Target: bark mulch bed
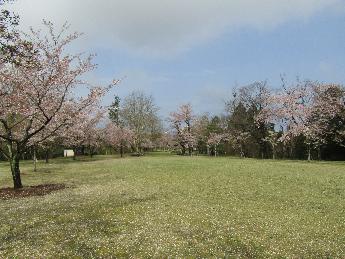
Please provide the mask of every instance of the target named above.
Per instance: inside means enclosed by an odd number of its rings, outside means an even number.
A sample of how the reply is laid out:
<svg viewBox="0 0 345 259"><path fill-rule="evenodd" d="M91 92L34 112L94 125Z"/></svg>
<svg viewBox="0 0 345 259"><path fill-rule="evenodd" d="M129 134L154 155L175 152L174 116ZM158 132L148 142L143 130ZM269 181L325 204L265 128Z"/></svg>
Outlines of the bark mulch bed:
<svg viewBox="0 0 345 259"><path fill-rule="evenodd" d="M51 193L55 191L61 190L66 188L65 184L43 184L45 185L41 185L24 187L21 189L6 188L0 189L0 200L6 200L19 198L35 196L43 196Z"/></svg>

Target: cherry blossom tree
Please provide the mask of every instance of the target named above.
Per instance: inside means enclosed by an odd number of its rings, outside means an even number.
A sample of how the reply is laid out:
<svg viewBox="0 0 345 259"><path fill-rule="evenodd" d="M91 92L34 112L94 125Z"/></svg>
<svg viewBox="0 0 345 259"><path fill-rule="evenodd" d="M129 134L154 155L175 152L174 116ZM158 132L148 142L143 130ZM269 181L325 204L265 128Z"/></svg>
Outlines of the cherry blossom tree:
<svg viewBox="0 0 345 259"><path fill-rule="evenodd" d="M307 81L302 83L299 82L294 86L287 88L283 86L283 90L275 94L271 94L266 97L267 104L257 117L257 121L261 122L264 121L278 125L283 129L283 133L279 140L283 142L288 142L293 138L299 136L304 136L308 151L308 160L311 160L311 149L319 146L325 143L325 133L327 129L327 122L336 116L337 112L342 105L340 99L332 96L332 89L333 85L323 84L316 83L316 82Z"/></svg>
<svg viewBox="0 0 345 259"><path fill-rule="evenodd" d="M28 62L32 56L34 50L32 44L28 41L20 37L20 33L18 31L19 20L19 16L9 11L4 5L15 1L9 0L0 0L0 59L1 64L5 63L10 64L14 64L19 65Z"/></svg>
<svg viewBox="0 0 345 259"><path fill-rule="evenodd" d="M50 155L52 149L58 145L59 145L59 140L58 136L51 136L51 137L46 139L42 142L40 142L38 147L42 150L43 150L44 154L44 158L46 163L49 163L49 159Z"/></svg>
<svg viewBox="0 0 345 259"><path fill-rule="evenodd" d="M123 157L125 147L130 147L134 140L134 135L133 131L125 127L122 127L112 122L111 122L106 125L106 126L104 130L104 136L103 134L104 142L106 143L115 149L119 149L121 157Z"/></svg>
<svg viewBox="0 0 345 259"><path fill-rule="evenodd" d="M228 139L233 148L239 151L240 153L241 158L243 158L245 155L245 146L248 140L251 136L249 132L237 131L233 131L229 134Z"/></svg>
<svg viewBox="0 0 345 259"><path fill-rule="evenodd" d="M268 137L267 135L264 139L263 137L263 141L269 143L272 149L272 159L275 159L276 157L276 147L278 146L279 142L279 133L274 131L275 130L269 130L268 133Z"/></svg>
<svg viewBox="0 0 345 259"><path fill-rule="evenodd" d="M208 138L207 143L208 147L211 146L214 148L214 155L216 158L217 154L217 149L220 143L228 138L226 134L216 133L210 133L209 137Z"/></svg>
<svg viewBox="0 0 345 259"><path fill-rule="evenodd" d="M151 151L156 147L155 144L151 139L147 138L143 140L142 144L142 148L146 151L151 150Z"/></svg>
<svg viewBox="0 0 345 259"><path fill-rule="evenodd" d="M48 163L49 161L49 155L50 149L52 149L57 143L57 135L51 135L51 136L40 142L35 143L35 139L40 139L39 136L36 136L31 139L30 140L27 145L27 149L29 149L31 147L33 155L34 168L34 172L38 171L37 170L37 160L38 162L37 155L37 151L39 150L43 150L45 155L45 162Z"/></svg>
<svg viewBox="0 0 345 259"><path fill-rule="evenodd" d="M79 147L87 147L90 156L93 157L96 149L102 145L103 135L102 129L99 126L104 114L102 110L98 110L95 114L91 113L91 114L84 113L74 120L74 124L61 134L60 135L62 138L65 146L70 147L74 150L74 160L75 158Z"/></svg>
<svg viewBox="0 0 345 259"><path fill-rule="evenodd" d="M344 141L345 139L341 132L345 130L345 90L343 86L335 84L329 84L327 85L321 85L315 88L315 95L313 109L310 116L309 121L313 128L312 133L317 135L317 139L318 141L316 146L319 147L329 141L333 141L341 145L344 145ZM319 159L320 157L320 149L319 150Z"/></svg>
<svg viewBox="0 0 345 259"><path fill-rule="evenodd" d="M187 149L190 155L192 155L192 152L196 144L196 138L192 131L192 125L194 118L192 110L192 106L189 104L185 104L180 106L178 111L176 112L172 112L170 115L169 120L171 124L172 129L175 131L175 138L176 140L179 144L181 148L183 156L185 153Z"/></svg>
<svg viewBox="0 0 345 259"><path fill-rule="evenodd" d="M157 145L165 151L170 150L174 147L174 138L173 134L170 133L172 132L167 131L165 132L164 132L158 140L159 145Z"/></svg>
<svg viewBox="0 0 345 259"><path fill-rule="evenodd" d="M152 132L157 128L159 128L160 120L157 113L158 109L154 102L153 96L147 96L144 92L138 91L134 91L124 98L123 102L121 106L118 114L121 124L129 128L134 132L135 136L133 142L133 146L137 154L141 156L141 153L144 141L152 136Z"/></svg>
<svg viewBox="0 0 345 259"><path fill-rule="evenodd" d="M19 163L21 155L28 146L30 141L35 138L34 142L39 143L72 125L75 119L79 117L82 112L86 112L99 103L100 99L106 92L109 87L93 87L82 80L82 76L96 67L91 63L92 56L84 57L80 54L73 55L65 54L66 47L73 41L79 37L79 33L66 34L68 26L64 25L61 32L55 33L52 23L44 22L49 32L42 36L42 32L32 30L30 35L22 35L23 38L27 38L35 50L34 55L28 63L19 65L13 64L1 64L0 75L0 137L5 143L8 149L1 149L2 153L10 162L14 188L22 188ZM76 97L73 91L83 85L89 87L88 96Z"/></svg>

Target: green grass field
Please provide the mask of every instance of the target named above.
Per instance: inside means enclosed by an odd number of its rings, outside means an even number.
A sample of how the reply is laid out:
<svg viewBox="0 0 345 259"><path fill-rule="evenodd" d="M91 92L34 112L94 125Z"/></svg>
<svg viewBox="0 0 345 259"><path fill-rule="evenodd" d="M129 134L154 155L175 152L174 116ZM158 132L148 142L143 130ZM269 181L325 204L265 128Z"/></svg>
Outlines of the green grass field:
<svg viewBox="0 0 345 259"><path fill-rule="evenodd" d="M155 154L139 158L134 157L121 159L108 157L98 157L74 162L69 159L52 160L50 164L40 163L38 173L32 172L32 163L22 163L23 181L25 185L36 185L44 183L65 183L71 187L45 196L6 200L0 200L0 257L44 258L79 257L87 258L98 257L205 257L278 258L345 258L345 163L282 161L224 158L163 156ZM0 187L12 186L7 163L0 163Z"/></svg>

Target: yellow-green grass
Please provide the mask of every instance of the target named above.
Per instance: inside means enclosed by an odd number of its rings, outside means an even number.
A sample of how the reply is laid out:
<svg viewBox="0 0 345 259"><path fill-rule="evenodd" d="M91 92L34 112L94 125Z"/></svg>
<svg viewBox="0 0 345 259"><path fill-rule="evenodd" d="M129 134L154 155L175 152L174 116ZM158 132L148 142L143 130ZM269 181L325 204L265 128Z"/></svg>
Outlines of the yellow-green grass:
<svg viewBox="0 0 345 259"><path fill-rule="evenodd" d="M81 257L85 258L110 257L229 257L258 258L276 257L303 258L345 258L345 163L282 161L224 158L164 156L154 156L115 158L108 156L74 162L70 159L55 159L49 164L39 163L38 172L34 174L32 164L28 162L22 163L23 181L25 185L36 185L44 183L64 183L71 187L45 196L5 200L0 200L0 257L39 258ZM12 186L7 163L0 163L0 187Z"/></svg>

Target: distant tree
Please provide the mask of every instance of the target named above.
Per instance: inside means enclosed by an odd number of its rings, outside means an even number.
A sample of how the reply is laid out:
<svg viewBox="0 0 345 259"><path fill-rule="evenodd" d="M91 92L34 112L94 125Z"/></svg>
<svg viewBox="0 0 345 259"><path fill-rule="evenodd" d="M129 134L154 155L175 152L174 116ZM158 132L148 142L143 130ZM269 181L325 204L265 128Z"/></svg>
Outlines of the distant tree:
<svg viewBox="0 0 345 259"><path fill-rule="evenodd" d="M247 145L248 141L250 138L250 134L249 132L241 131L233 131L229 134L228 139L230 143L234 148L234 149L239 151L241 158L245 157L245 146Z"/></svg>
<svg viewBox="0 0 345 259"><path fill-rule="evenodd" d="M87 147L90 156L93 157L96 149L102 145L103 135L102 131L99 125L103 117L103 112L99 111L95 114L91 113L80 114L74 121L73 125L67 128L67 130L60 134L63 140L65 146L73 148L74 154L74 158L75 160L79 148L83 147Z"/></svg>
<svg viewBox="0 0 345 259"><path fill-rule="evenodd" d="M229 114L228 118L226 131L229 136L229 140L228 144L231 151L240 152L240 156L253 156L257 155L257 151L258 149L255 142L254 138L252 136L252 129L256 126L252 122L251 114L247 110L245 106L242 102L238 102L231 113Z"/></svg>
<svg viewBox="0 0 345 259"><path fill-rule="evenodd" d="M208 136L207 144L208 146L212 146L214 149L214 155L216 158L217 154L217 149L220 143L225 140L227 139L227 135L222 133L210 133L209 138Z"/></svg>
<svg viewBox="0 0 345 259"><path fill-rule="evenodd" d="M307 153L308 160L311 160L311 152L312 148L318 148L325 143L327 134L328 122L336 117L337 113L342 107L341 98L332 96L332 85L320 84L316 82L307 81L303 82L297 82L297 84L288 88L284 87L280 92L268 96L267 99L268 104L266 108L262 110L258 116L258 120L270 122L280 126L284 130L280 140L284 142L289 141L300 136L304 136L304 141L307 146Z"/></svg>
<svg viewBox="0 0 345 259"><path fill-rule="evenodd" d="M190 156L192 153L197 141L196 137L192 131L194 117L191 104L184 104L179 107L178 111L171 113L169 119L171 126L174 131L176 135L176 140L181 148L182 154L183 156L186 152L187 149Z"/></svg>
<svg viewBox="0 0 345 259"><path fill-rule="evenodd" d="M209 129L210 119L208 114L205 114L200 116L196 116L193 125L193 131L196 138L197 146L199 153L204 153L206 152L209 156L210 151L209 146L207 143L208 138L210 133Z"/></svg>
<svg viewBox="0 0 345 259"><path fill-rule="evenodd" d="M268 131L272 129L272 125L265 122L258 123L255 119L262 109L264 109L266 105L266 95L270 92L266 81L258 81L249 85L243 86L235 90L231 99L226 104L227 110L229 114L228 127L228 131L237 130L235 131L249 132L251 140L248 144L253 155L258 155L262 158L267 157L269 147L263 139L268 136Z"/></svg>
<svg viewBox="0 0 345 259"><path fill-rule="evenodd" d="M104 142L111 146L114 149L119 149L121 157L123 157L125 147L130 147L134 139L134 135L132 131L130 129L123 127L119 126L113 122L109 122L105 127L103 136Z"/></svg>
<svg viewBox="0 0 345 259"><path fill-rule="evenodd" d="M121 107L120 112L120 118L124 126L132 130L134 134L134 138L133 143L135 152L141 152L142 146L145 141L150 138L153 129L159 128L160 120L157 114L158 110L155 104L152 96L147 96L142 92L138 91L134 91L125 98Z"/></svg>
<svg viewBox="0 0 345 259"><path fill-rule="evenodd" d="M274 131L275 130L271 130L268 132L268 136L267 136L262 140L265 142L269 143L271 145L272 151L272 159L275 159L276 157L276 147L278 146L279 142L279 133Z"/></svg>
<svg viewBox="0 0 345 259"><path fill-rule="evenodd" d="M49 163L49 160L52 150L58 146L61 146L60 140L62 140L57 136L50 136L52 137L48 138L44 141L39 143L38 146L43 152L44 154L44 158L46 163Z"/></svg>
<svg viewBox="0 0 345 259"><path fill-rule="evenodd" d="M167 131L165 132L164 132L158 140L157 140L159 144L157 146L161 148L166 151L167 150L172 150L174 147L174 138L173 134L170 133L172 132Z"/></svg>
<svg viewBox="0 0 345 259"><path fill-rule="evenodd" d="M56 143L57 141L57 135L52 135L42 141L35 142L36 138L38 140L42 139L39 133L38 135L34 137L29 141L27 145L27 149L31 148L32 149L34 165L34 172L36 172L37 166L37 153L39 150L43 150L45 154L45 160L47 164L49 161L49 152Z"/></svg>
<svg viewBox="0 0 345 259"><path fill-rule="evenodd" d="M326 145L334 143L341 146L345 147L345 140L344 136L345 128L345 90L343 86L335 84L331 84L327 85L320 85L315 88L315 99L312 112L308 122L314 126L312 133L317 135L317 142L315 146L318 150L319 155L319 159L321 159L321 148Z"/></svg>
<svg viewBox="0 0 345 259"><path fill-rule="evenodd" d="M115 96L114 99L114 100L111 105L110 105L108 109L109 119L114 123L117 125L120 125L120 100L121 100L119 96Z"/></svg>

